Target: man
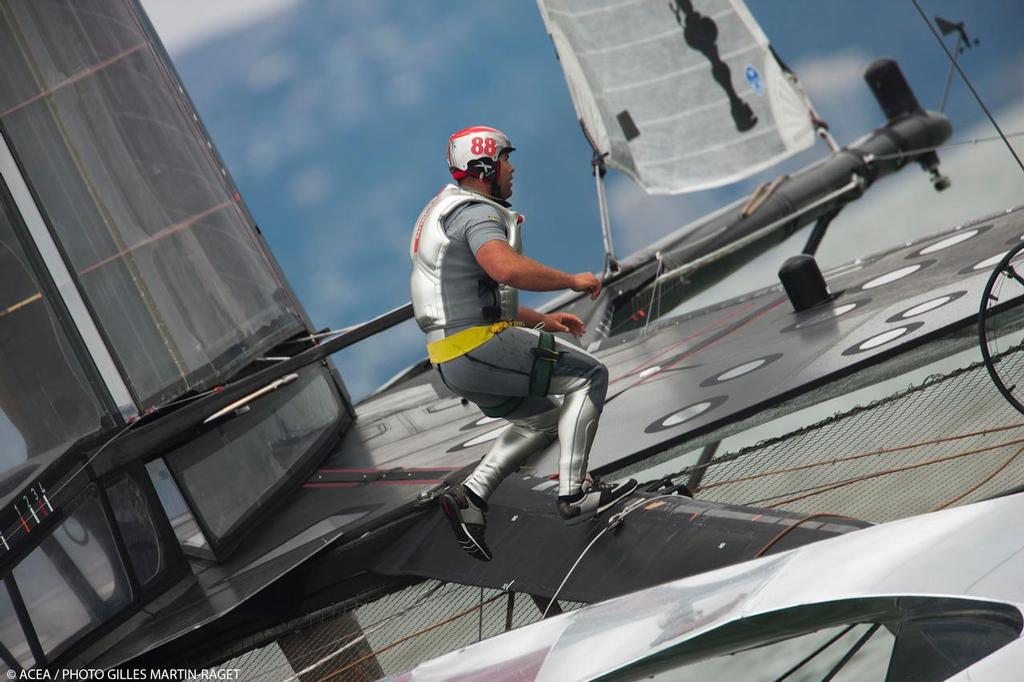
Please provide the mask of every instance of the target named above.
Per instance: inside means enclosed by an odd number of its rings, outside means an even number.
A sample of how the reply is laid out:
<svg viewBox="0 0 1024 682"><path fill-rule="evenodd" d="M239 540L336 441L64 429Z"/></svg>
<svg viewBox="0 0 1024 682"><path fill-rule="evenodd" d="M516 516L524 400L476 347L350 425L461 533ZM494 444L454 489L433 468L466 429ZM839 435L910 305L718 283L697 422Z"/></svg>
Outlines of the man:
<svg viewBox="0 0 1024 682"><path fill-rule="evenodd" d="M569 524L587 519L629 494L636 486L635 480L616 488L591 481L586 475L588 458L607 390L608 372L601 362L579 348L554 337L551 332L567 332L577 337L585 331L583 321L569 313L544 314L518 305L518 289L545 291L568 289L598 297L602 283L591 273L568 274L523 256L519 230L524 217L510 209L514 167L508 156L514 149L505 133L482 125L455 132L448 140L447 162L457 186L448 184L426 207L417 220L411 244L412 269L411 288L416 321L427 336L428 353L445 385L457 394L477 404L486 416L506 418L511 423L466 481L443 494L440 502L462 548L475 558L488 562L492 556L484 539L486 503L500 482L530 456L557 439L560 443L558 511Z"/></svg>

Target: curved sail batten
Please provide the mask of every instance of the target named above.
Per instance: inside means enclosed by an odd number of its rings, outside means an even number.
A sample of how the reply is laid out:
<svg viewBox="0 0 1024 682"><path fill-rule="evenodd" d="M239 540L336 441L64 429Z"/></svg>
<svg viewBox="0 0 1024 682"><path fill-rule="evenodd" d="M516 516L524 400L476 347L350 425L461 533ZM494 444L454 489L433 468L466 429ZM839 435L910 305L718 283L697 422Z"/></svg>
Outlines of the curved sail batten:
<svg viewBox="0 0 1024 682"><path fill-rule="evenodd" d="M607 155L606 164L631 176L650 194L669 194L708 189L743 179L810 146L815 141L808 100L772 54L766 37L741 0L538 0L538 5L556 49L576 111L596 151Z"/></svg>

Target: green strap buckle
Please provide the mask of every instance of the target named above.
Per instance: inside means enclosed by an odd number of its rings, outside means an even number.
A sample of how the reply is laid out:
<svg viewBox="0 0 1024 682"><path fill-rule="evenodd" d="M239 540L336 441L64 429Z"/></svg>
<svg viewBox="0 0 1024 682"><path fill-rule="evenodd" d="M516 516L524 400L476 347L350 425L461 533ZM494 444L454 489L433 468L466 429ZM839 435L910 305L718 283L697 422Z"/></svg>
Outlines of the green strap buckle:
<svg viewBox="0 0 1024 682"><path fill-rule="evenodd" d="M555 338L550 332L540 332L539 339L537 347L531 349L534 359L530 374L530 396L544 396L548 394L553 368L562 353L555 350Z"/></svg>

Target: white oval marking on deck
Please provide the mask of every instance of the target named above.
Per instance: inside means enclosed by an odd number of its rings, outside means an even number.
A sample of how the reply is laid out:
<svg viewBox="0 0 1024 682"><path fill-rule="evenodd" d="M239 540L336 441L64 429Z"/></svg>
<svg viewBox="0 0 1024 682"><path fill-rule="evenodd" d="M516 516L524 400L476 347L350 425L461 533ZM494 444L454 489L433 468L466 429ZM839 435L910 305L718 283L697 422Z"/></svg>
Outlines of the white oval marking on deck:
<svg viewBox="0 0 1024 682"><path fill-rule="evenodd" d="M668 427L683 423L692 419L698 416L709 409L712 404L710 401L704 401L690 406L665 418L663 422L663 426Z"/></svg>
<svg viewBox="0 0 1024 682"><path fill-rule="evenodd" d="M909 331L907 327L901 327L889 330L870 338L857 346L858 350L868 350L882 345L902 336Z"/></svg>
<svg viewBox="0 0 1024 682"><path fill-rule="evenodd" d="M766 358L760 358L733 368L717 376L716 381L724 382L744 375L753 371L759 368L765 364L767 360Z"/></svg>
<svg viewBox="0 0 1024 682"><path fill-rule="evenodd" d="M931 245L919 251L917 255L925 255L946 249L969 239L978 234L980 230L969 230L969 231L954 235Z"/></svg>
<svg viewBox="0 0 1024 682"><path fill-rule="evenodd" d="M915 306L900 315L904 319L912 317L931 311L944 305L954 298L953 296L947 295L924 302Z"/></svg>
<svg viewBox="0 0 1024 682"><path fill-rule="evenodd" d="M923 266L920 264L916 264L907 266L878 277L864 284L861 288L867 290L888 284L908 276L919 270Z"/></svg>

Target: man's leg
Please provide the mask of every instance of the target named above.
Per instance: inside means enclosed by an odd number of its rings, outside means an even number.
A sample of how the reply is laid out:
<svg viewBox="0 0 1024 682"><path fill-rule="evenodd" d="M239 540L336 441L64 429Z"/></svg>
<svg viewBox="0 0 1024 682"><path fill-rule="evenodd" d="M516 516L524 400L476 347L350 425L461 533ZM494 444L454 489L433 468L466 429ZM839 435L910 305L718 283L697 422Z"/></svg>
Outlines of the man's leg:
<svg viewBox="0 0 1024 682"><path fill-rule="evenodd" d="M575 346L552 337L554 346L547 350L540 347L540 333L530 329L512 328L504 331L480 347L438 367L441 378L453 391L480 406L484 413L508 418L513 424L498 440L461 488L449 492L450 499L442 498L442 506L463 548L477 558L489 561L490 553L483 541L485 503L501 481L520 466L524 460L548 444L556 432L560 443L559 476L559 511L570 522L588 518L627 493L601 485L584 491L589 454L596 432L608 385L608 371L599 360ZM559 407L558 395L564 396Z"/></svg>
<svg viewBox="0 0 1024 682"><path fill-rule="evenodd" d="M475 558L488 562L492 556L485 540L487 501L504 478L511 474L528 458L553 442L557 437L559 410L558 403L547 398L526 398L520 405L515 414L509 415L509 425L463 484L444 493L441 498L442 509L452 527L461 548ZM483 402L493 402L493 396L486 396Z"/></svg>
<svg viewBox="0 0 1024 682"><path fill-rule="evenodd" d="M503 416L521 424L523 417L547 411L547 402L540 407L538 401L563 399L558 418L560 496L574 496L580 493L587 471L589 453L595 437L608 386L608 370L597 358L574 345L552 336L553 346L549 351L540 348L541 333L533 329L511 328L502 332L481 346L441 367L441 376L451 389L480 406L486 414L505 405L510 412ZM515 469L523 459L518 458L515 466L502 466L494 470L503 477ZM480 491L485 499L496 486L497 482L481 487Z"/></svg>
<svg viewBox="0 0 1024 682"><path fill-rule="evenodd" d="M594 485L586 481L590 451L596 434L608 387L608 370L598 359L575 346L556 339L554 351L559 355L553 366L549 392L564 395L558 428L560 447L559 472L559 513L569 523L579 523L606 509L636 489L636 482L632 480L617 487L599 483Z"/></svg>
<svg viewBox="0 0 1024 682"><path fill-rule="evenodd" d="M529 399L530 405L526 405L527 411L537 410L538 414L523 416L510 415L507 419L511 423L499 437L474 471L464 482L465 487L485 503L490 497L501 481L516 470L529 457L552 443L558 436L560 410L557 403L543 399ZM532 404L546 409L539 411Z"/></svg>
<svg viewBox="0 0 1024 682"><path fill-rule="evenodd" d="M564 396L558 424L558 434L560 445L559 472L559 496L567 496L579 493L587 472L590 451L595 437L603 407L608 385L608 370L597 358L574 346L556 338L555 348L558 358L553 364L548 393Z"/></svg>

